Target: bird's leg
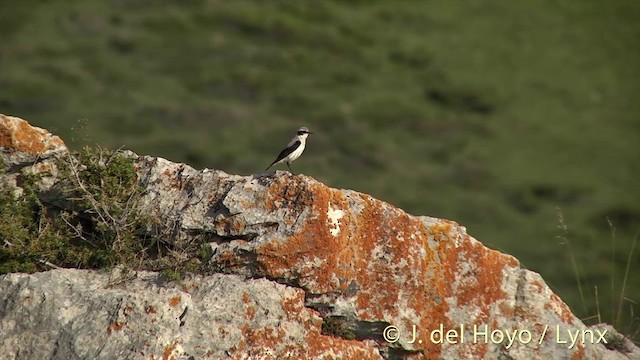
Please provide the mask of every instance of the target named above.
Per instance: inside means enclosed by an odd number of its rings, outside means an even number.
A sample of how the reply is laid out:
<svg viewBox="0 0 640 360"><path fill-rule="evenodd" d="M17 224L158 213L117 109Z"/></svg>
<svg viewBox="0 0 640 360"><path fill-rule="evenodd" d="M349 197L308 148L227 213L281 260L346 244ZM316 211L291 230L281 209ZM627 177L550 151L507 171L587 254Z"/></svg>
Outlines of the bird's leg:
<svg viewBox="0 0 640 360"><path fill-rule="evenodd" d="M291 170L290 164L291 163L287 162L286 163L292 175L296 175L295 174L292 169Z"/></svg>

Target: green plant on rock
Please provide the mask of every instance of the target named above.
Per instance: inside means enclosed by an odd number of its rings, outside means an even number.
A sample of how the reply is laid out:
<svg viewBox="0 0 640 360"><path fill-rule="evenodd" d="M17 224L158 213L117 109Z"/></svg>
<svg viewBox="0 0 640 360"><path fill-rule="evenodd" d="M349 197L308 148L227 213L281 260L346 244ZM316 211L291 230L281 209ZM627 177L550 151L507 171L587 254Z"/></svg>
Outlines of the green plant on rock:
<svg viewBox="0 0 640 360"><path fill-rule="evenodd" d="M62 217L74 233L74 237L95 248L92 258L94 265L107 266L123 263L129 263L134 260L145 261L145 234L144 229L148 220L140 211L137 203L142 191L137 180L137 176L132 158L119 151L111 151L98 148L85 147L83 150L60 161L61 174L67 179L65 191L73 202L74 212L71 217Z"/></svg>
<svg viewBox="0 0 640 360"><path fill-rule="evenodd" d="M19 190L7 185L0 186L0 273L15 272L33 272L58 267L101 268L123 263L128 264L137 259L141 268L142 262L146 257L144 250L145 238L143 230L146 219L139 211L137 204L141 192L132 158L121 152L88 147L77 153L70 153L64 158L58 159L56 164L60 172L59 178L66 180L60 182L62 196L69 206L62 209L42 201L36 188L42 176L23 170L18 177Z"/></svg>
<svg viewBox="0 0 640 360"><path fill-rule="evenodd" d="M71 237L71 231L60 219L51 215L53 210L42 203L36 195L35 184L39 179L39 175L23 174L19 179L22 190L21 194L16 194L15 188L5 185L0 186L0 243L0 273L15 272L33 272L54 267L58 264L72 266L85 262L90 254L88 250L83 248L76 248L69 241Z"/></svg>
<svg viewBox="0 0 640 360"><path fill-rule="evenodd" d="M210 255L197 238L190 242L183 248L176 247L170 239L170 234L149 235L148 230L161 220L142 213L138 204L144 189L138 180L133 157L124 152L107 150L97 147L86 147L80 151L68 153L54 162L58 171L57 182L48 192L55 195L57 206L42 200L42 191L39 187L43 176L48 174L34 174L26 167L18 176L18 189L8 185L0 185L0 273L17 272L34 272L60 267L91 268L106 268L121 264L134 269L162 271L169 280L179 280L187 273L197 272Z"/></svg>

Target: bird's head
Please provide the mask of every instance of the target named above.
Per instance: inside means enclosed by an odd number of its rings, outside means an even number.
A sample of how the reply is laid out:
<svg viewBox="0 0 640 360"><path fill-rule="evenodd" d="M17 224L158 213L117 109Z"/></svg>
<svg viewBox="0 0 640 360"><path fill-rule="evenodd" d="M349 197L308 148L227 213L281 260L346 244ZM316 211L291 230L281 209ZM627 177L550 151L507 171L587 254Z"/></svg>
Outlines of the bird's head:
<svg viewBox="0 0 640 360"><path fill-rule="evenodd" d="M306 127L300 127L297 131L297 133L296 133L298 137L306 138L309 134L313 134L313 132L310 132L308 128Z"/></svg>

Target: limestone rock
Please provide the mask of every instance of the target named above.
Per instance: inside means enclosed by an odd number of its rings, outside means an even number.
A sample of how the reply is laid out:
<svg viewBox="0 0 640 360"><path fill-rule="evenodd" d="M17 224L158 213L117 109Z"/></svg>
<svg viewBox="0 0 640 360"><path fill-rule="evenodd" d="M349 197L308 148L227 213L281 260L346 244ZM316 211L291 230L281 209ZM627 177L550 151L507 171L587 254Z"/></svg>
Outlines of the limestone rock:
<svg viewBox="0 0 640 360"><path fill-rule="evenodd" d="M57 136L53 135L46 130L41 128L31 126L27 121L16 117L0 114L0 158L5 168L20 167L32 164L38 160L46 159L54 155L68 151L66 146L62 140Z"/></svg>
<svg viewBox="0 0 640 360"><path fill-rule="evenodd" d="M32 126L26 121L17 117L0 114L0 174L7 172L0 180L0 186L7 185L15 189L16 196L21 194L22 190L18 183L18 175L23 174L36 174L40 175L36 186L43 191L53 186L57 179L57 168L53 159L59 156L63 156L68 153L68 149L61 139L44 129Z"/></svg>
<svg viewBox="0 0 640 360"><path fill-rule="evenodd" d="M611 335L614 329L603 326L587 328L560 298L553 293L538 274L521 267L516 258L488 248L468 234L463 226L448 220L411 215L387 203L358 192L331 188L307 176L280 172L247 176L230 175L218 170L198 170L160 158L131 154L144 192L137 201L144 213L157 220L147 228L150 235L179 248L198 240L210 248L204 272L179 286L162 282L156 273L140 272L133 276L67 269L29 275L10 274L0 277L0 321L1 353L20 359L140 358L226 358L249 359L312 358L372 359L378 358L409 359L640 359L640 349ZM3 160L15 167L57 148L5 145L24 142L2 140ZM25 134L40 133L42 143L48 135L11 119ZM43 201L64 206L65 200L43 197ZM603 342L607 339L617 339L615 346Z"/></svg>
<svg viewBox="0 0 640 360"><path fill-rule="evenodd" d="M278 172L274 175L232 176L219 171L197 171L183 164L175 164L159 158L141 157L138 164L150 194L144 204L146 211L166 216L164 223L177 224L186 237L189 232L207 233L212 241L213 255L209 263L211 271L238 274L254 278L264 278L305 289L307 306L318 310L325 320L344 319L345 326L361 340L372 340L383 353L397 353L416 358L437 359L483 358L542 359L570 358L579 359L629 359L631 355L609 350L597 342L597 335L590 341L566 344L569 334L583 334L589 330L549 288L538 274L522 268L516 258L485 247L454 222L436 218L412 216L389 204L354 191L333 189L307 176ZM444 333L453 329L458 338L442 344L434 343L430 334L442 326ZM380 332L387 326L396 326L400 335L396 343L385 342ZM513 338L514 331L519 338L510 342L507 333Z"/></svg>
<svg viewBox="0 0 640 360"><path fill-rule="evenodd" d="M157 274L148 272L124 273L116 271L109 273L68 269L32 274L9 274L0 277L0 293L5 295L1 301L0 331L1 335L0 352L5 359L271 359L314 357L321 358L335 357L366 359L380 359L376 351L360 342L340 339L320 334L322 320L316 312L304 307L304 291L262 279L246 280L240 276L219 274L203 277L198 276L184 281L180 286L162 283Z"/></svg>

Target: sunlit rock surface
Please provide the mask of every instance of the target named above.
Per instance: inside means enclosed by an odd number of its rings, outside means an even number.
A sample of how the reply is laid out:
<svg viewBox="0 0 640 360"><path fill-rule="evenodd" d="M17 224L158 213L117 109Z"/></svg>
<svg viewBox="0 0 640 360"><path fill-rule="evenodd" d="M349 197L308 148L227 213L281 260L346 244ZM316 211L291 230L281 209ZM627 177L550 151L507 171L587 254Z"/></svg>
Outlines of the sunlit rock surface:
<svg viewBox="0 0 640 360"><path fill-rule="evenodd" d="M87 358L176 359L202 358L265 359L304 358L345 359L403 358L419 359L639 359L640 353L627 339L608 345L615 336L612 327L586 327L536 273L522 268L516 258L488 248L468 234L465 228L450 220L411 215L387 203L355 191L334 189L309 177L280 171L243 177L216 170L199 170L160 158L131 154L145 191L139 203L145 213L159 220L148 228L149 235L160 237L178 247L193 241L204 242L209 250L204 273L192 276L179 284L163 282L156 273L63 269L34 274L9 274L0 277L0 353L21 359L83 359ZM0 142L8 177L13 169L35 164L50 156L64 156L67 147L46 131L28 126L16 118L1 116ZM51 203L64 204L63 198Z"/></svg>

